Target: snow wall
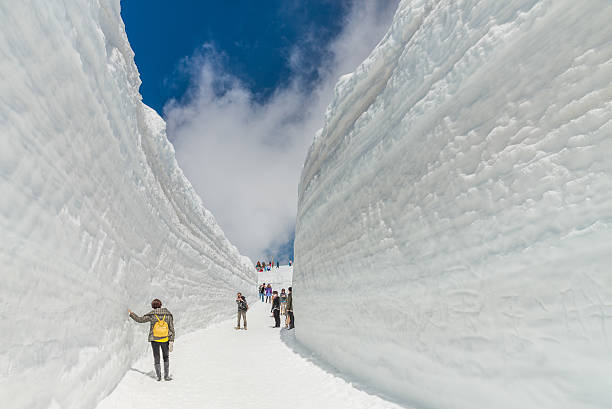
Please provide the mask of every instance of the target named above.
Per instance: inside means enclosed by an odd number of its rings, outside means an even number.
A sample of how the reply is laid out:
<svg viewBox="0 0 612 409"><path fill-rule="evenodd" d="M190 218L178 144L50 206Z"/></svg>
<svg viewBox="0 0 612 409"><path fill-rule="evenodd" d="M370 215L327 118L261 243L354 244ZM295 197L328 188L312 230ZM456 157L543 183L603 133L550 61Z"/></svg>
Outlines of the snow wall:
<svg viewBox="0 0 612 409"><path fill-rule="evenodd" d="M612 235L612 3L608 1L536 0L402 1L386 36L357 71L340 79L324 125L312 145L302 172L295 246L295 310L297 339L353 378L411 407L460 409L487 408L612 408Z"/></svg>
<svg viewBox="0 0 612 409"><path fill-rule="evenodd" d="M255 295L255 271L251 263L230 244L177 165L173 148L166 138L164 121L152 110L141 103L139 76L121 19L119 1L69 1L0 2L0 231L0 330L3 347L0 353L0 401L5 408L91 408L114 387L134 360L145 354L148 326L135 323L126 316L128 307L141 314L150 310L150 301L157 296L175 314L177 336L235 312L235 290Z"/></svg>

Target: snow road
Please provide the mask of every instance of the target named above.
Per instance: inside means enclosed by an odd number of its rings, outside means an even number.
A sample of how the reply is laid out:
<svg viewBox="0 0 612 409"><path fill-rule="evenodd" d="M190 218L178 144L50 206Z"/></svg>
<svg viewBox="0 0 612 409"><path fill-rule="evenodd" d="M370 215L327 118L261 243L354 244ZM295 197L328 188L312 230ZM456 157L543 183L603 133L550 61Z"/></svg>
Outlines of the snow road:
<svg viewBox="0 0 612 409"><path fill-rule="evenodd" d="M270 304L265 304L257 300L248 300L250 305L248 316L248 330L235 330L235 319L230 320L178 337L170 357L172 375L174 380L170 382L157 382L154 377L150 350L124 377L113 392L98 405L97 409L147 409L152 406L176 409L199 409L260 408L273 401L279 403L286 400L292 408L330 408L397 409L401 407L357 387L341 376L332 368L322 365L296 342L293 330L273 328L274 321L270 314ZM275 290L290 286L292 269L285 266L259 275L259 282L271 282ZM143 342L146 335L143 324ZM299 328L299 317L295 321Z"/></svg>

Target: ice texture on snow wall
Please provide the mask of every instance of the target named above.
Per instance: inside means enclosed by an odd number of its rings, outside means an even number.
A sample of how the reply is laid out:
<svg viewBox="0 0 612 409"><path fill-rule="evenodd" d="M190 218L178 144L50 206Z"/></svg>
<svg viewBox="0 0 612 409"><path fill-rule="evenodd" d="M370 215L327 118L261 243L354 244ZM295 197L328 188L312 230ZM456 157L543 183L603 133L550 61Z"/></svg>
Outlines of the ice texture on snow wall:
<svg viewBox="0 0 612 409"><path fill-rule="evenodd" d="M389 31L364 63L339 81L322 130L317 135L306 160L301 179L295 249L295 313L298 340L353 377L409 405L426 408L549 408L553 409L606 408L612 407L612 38L612 3L605 1L539 0L427 1L401 1Z"/></svg>
<svg viewBox="0 0 612 409"><path fill-rule="evenodd" d="M254 286L255 270L227 239L177 166L173 148L165 136L165 122L142 102L138 91L140 80L120 16L120 1L72 1L3 2L0 6L0 245L0 331L3 345L0 355L0 401L5 408L90 408L109 391L146 347L147 325L136 324L127 318L128 306L140 314L149 311L151 298L160 297L175 315L178 335L234 312L233 298L237 289L249 293Z"/></svg>

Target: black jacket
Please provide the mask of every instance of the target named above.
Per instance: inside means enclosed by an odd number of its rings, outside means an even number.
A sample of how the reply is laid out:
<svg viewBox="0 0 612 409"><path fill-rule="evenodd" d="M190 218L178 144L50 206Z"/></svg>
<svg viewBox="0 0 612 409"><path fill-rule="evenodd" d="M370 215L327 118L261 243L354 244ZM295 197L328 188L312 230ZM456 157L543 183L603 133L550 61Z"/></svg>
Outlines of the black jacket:
<svg viewBox="0 0 612 409"><path fill-rule="evenodd" d="M272 303L272 307L271 312L275 310L280 310L280 299L277 295L273 300Z"/></svg>

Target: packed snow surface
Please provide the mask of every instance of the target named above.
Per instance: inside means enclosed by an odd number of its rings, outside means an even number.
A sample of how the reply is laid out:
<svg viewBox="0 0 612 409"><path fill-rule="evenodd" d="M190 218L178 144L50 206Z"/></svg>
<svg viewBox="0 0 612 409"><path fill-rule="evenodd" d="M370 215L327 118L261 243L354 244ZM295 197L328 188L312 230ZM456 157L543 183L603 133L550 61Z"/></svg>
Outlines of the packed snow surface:
<svg viewBox="0 0 612 409"><path fill-rule="evenodd" d="M234 307L219 301L234 296L236 287L254 293L255 269L229 242L177 166L173 149L166 138L164 122L154 111L143 105L138 91L140 80L120 16L120 1L74 1L0 2L0 260L0 330L3 348L0 354L0 400L3 409L91 408L111 390L145 348L146 329L127 319L128 307L141 314L150 310L151 299L158 296L175 315L175 325L178 336L234 313Z"/></svg>
<svg viewBox="0 0 612 409"><path fill-rule="evenodd" d="M608 1L538 0L443 1L413 0L401 2L388 33L369 57L354 73L342 77L326 116L325 126L317 135L304 166L299 192L294 284L297 339L337 367L409 405L435 409L516 408L582 409L612 407L612 219L612 3Z"/></svg>
<svg viewBox="0 0 612 409"><path fill-rule="evenodd" d="M384 400L362 388L358 389L331 367L320 368L316 359L295 341L294 330L271 328L275 322L270 316L270 304L262 303L255 297L248 300L250 308L247 314L248 330L233 330L237 320L232 319L189 334L177 340L170 356L170 368L174 379L170 382L158 382L153 378L152 357L150 351L131 368L113 393L99 404L97 409L150 409L153 401L155 407L185 409L222 409L227 408L260 409L271 405L299 409L401 409L398 405ZM271 282L275 291L290 286L291 268L283 266L278 271L275 267L271 272L260 273L259 282ZM222 302L235 307L234 296Z"/></svg>

